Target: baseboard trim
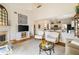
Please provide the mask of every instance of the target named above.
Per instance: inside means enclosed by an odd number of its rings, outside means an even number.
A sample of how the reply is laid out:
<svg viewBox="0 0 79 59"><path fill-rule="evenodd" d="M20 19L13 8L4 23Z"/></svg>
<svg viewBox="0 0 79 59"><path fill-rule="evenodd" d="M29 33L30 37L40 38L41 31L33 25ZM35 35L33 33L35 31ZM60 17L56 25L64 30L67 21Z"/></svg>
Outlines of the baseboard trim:
<svg viewBox="0 0 79 59"><path fill-rule="evenodd" d="M16 40L17 39L9 41L12 43L10 44L15 44L22 43L28 40L31 40L33 38L25 38L27 39Z"/></svg>

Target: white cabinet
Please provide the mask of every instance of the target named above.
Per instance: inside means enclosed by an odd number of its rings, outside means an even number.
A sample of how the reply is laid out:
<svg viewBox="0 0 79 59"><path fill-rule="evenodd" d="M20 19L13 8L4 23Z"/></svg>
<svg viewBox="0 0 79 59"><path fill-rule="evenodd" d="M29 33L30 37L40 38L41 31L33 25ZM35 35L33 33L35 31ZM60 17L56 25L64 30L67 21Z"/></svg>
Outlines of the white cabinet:
<svg viewBox="0 0 79 59"><path fill-rule="evenodd" d="M18 32L16 36L16 40L20 40L23 39L22 34L22 32ZM24 32L26 33L26 37L23 38L30 38L30 32Z"/></svg>
<svg viewBox="0 0 79 59"><path fill-rule="evenodd" d="M68 32L61 32L61 37L60 41L64 43L66 43L66 39L69 38L74 37L74 32L66 33Z"/></svg>

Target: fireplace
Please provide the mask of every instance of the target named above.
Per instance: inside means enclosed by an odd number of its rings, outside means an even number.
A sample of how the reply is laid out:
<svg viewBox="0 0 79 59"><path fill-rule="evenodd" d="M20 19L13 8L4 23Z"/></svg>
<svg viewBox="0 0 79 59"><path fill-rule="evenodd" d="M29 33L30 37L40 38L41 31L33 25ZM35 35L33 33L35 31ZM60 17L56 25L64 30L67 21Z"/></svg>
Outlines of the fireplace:
<svg viewBox="0 0 79 59"><path fill-rule="evenodd" d="M0 41L6 41L6 37L7 39L6 34L8 33L4 32L0 32Z"/></svg>
<svg viewBox="0 0 79 59"><path fill-rule="evenodd" d="M8 33L4 31L5 32L0 32L0 46L6 45L8 43L7 39L7 35Z"/></svg>
<svg viewBox="0 0 79 59"><path fill-rule="evenodd" d="M0 35L0 41L5 41L6 39L6 35Z"/></svg>

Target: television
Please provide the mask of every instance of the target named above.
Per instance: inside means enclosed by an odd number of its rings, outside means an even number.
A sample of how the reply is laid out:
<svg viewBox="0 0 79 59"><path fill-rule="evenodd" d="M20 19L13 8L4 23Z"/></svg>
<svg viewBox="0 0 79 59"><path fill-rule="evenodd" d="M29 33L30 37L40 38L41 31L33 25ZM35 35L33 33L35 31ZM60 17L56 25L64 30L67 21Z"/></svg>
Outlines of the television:
<svg viewBox="0 0 79 59"><path fill-rule="evenodd" d="M29 26L27 25L18 25L18 32L29 31Z"/></svg>

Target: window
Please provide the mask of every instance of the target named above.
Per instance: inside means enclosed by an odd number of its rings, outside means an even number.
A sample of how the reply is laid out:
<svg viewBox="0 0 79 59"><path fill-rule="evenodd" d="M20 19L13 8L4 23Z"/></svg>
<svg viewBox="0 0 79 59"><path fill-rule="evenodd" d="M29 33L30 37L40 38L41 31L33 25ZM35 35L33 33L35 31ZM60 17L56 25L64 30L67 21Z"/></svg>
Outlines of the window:
<svg viewBox="0 0 79 59"><path fill-rule="evenodd" d="M4 6L0 5L0 26L7 26L8 24L8 13Z"/></svg>

